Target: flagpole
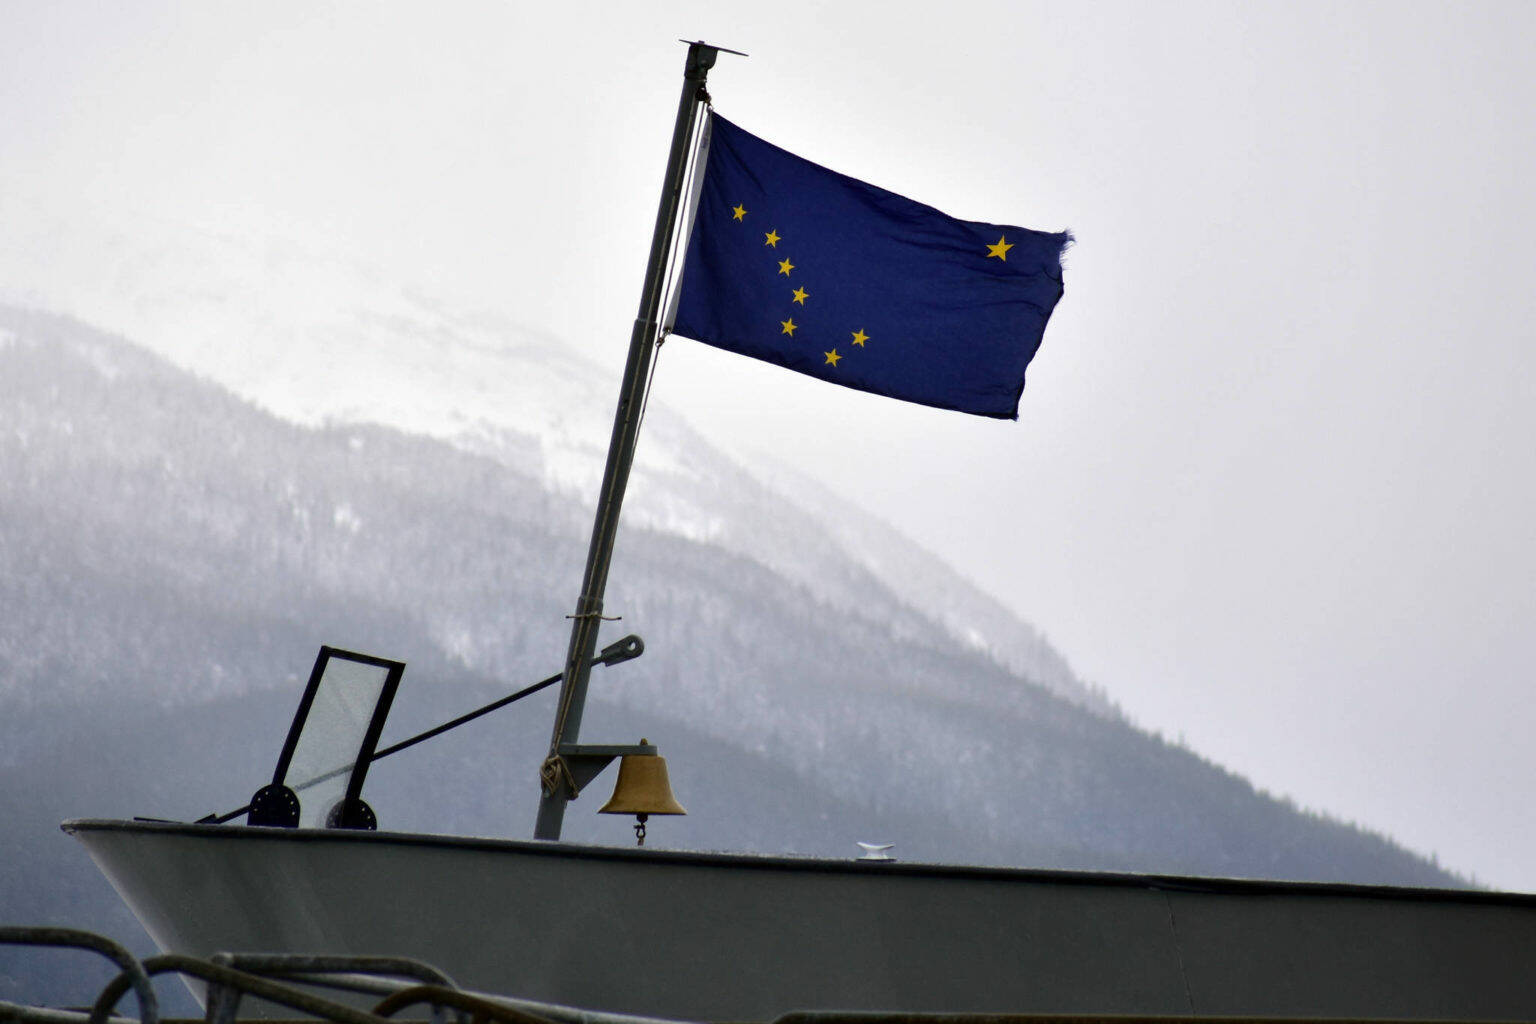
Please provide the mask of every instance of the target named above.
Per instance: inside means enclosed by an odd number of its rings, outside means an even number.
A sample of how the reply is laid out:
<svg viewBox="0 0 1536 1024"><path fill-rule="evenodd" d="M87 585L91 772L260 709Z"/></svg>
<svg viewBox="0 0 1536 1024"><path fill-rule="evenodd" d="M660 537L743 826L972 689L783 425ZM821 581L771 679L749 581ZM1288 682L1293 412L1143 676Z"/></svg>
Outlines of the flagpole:
<svg viewBox="0 0 1536 1024"><path fill-rule="evenodd" d="M683 83L638 313L633 328L589 549L581 594L576 606L549 753L540 770L542 795L534 835L540 839L559 839L566 803L575 797L577 783L561 749L576 744L603 608L603 598L623 499L636 445L645 384L655 351L666 265L673 240L687 166L687 151L700 107L709 101L704 84L721 48L691 41L688 50Z"/></svg>

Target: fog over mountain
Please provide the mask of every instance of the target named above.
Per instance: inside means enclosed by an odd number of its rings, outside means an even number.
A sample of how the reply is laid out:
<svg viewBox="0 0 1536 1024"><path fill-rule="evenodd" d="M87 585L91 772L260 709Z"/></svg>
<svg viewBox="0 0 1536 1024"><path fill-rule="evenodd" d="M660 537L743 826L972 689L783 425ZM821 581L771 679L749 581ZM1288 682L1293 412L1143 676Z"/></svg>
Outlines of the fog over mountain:
<svg viewBox="0 0 1536 1024"><path fill-rule="evenodd" d="M409 662L385 744L559 669L612 413L614 375L577 359L556 340L393 289L352 266L215 234L82 239L60 225L39 227L33 265L0 268L0 443L0 811L7 819L0 897L6 920L78 924L128 936L125 913L79 849L55 829L64 817L148 815L187 820L240 805L268 777L316 648L324 642ZM596 672L583 740L658 743L689 816L652 824L653 845L854 856L856 840L893 841L910 860L1443 885L1463 882L1381 836L1306 812L1127 720L1030 626L875 518L781 467L737 465L664 408L650 408L609 586L605 640L638 631L649 645L641 660ZM365 793L385 828L529 835L552 699L550 692L377 766ZM602 797L585 795L566 818L569 839L628 844L628 822L592 815ZM38 971L0 957L0 998L30 997Z"/></svg>
<svg viewBox="0 0 1536 1024"><path fill-rule="evenodd" d="M441 439L532 476L582 509L577 517L589 523L611 427L618 369L587 364L558 340L496 318L457 313L431 298L381 282L368 268L308 249L289 238L255 242L231 229L209 230L113 215L121 227L105 231L19 209L0 201L11 244L0 248L0 299L73 314L112 328L296 424L371 422ZM1107 711L1106 698L1084 686L1036 630L874 517L770 460L749 469L722 456L670 410L657 405L648 414L625 507L625 522L716 544L763 562L841 608L886 617L898 633L942 628L1061 695ZM901 597L895 605L872 607L879 594L844 589L822 569L842 549ZM771 500L765 488L796 497L788 506Z"/></svg>

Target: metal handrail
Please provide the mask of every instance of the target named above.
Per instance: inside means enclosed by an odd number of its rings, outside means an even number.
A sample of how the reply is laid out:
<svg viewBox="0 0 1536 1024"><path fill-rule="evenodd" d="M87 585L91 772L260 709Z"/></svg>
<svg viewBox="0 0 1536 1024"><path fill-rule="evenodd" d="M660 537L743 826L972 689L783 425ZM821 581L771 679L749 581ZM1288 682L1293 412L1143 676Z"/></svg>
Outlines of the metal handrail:
<svg viewBox="0 0 1536 1024"><path fill-rule="evenodd" d="M425 1004L434 1008L445 1007L472 1013L477 1024L496 1022L503 1024L556 1024L548 1018L482 997L437 985L422 985L402 990L387 997L375 1006L374 1012L380 1018L389 1018L407 1007Z"/></svg>
<svg viewBox="0 0 1536 1024"><path fill-rule="evenodd" d="M171 953L145 959L142 964L144 973L151 976L171 972L185 974L300 1011L344 1024L386 1024L383 1018L331 1000L325 999L289 985L182 954ZM118 975L104 989L91 1009L90 1024L106 1024L112 1009L130 984L123 975Z"/></svg>
<svg viewBox="0 0 1536 1024"><path fill-rule="evenodd" d="M430 964L412 958L393 956L365 956L310 954L283 954L219 952L209 958L212 963L255 974L272 975L321 974L355 974L411 978L423 983L453 988L459 987L445 972Z"/></svg>
<svg viewBox="0 0 1536 1024"><path fill-rule="evenodd" d="M471 995L492 999L500 1005L522 1010L531 1014L549 1019L557 1024L695 1024L689 1021L669 1018L587 1009L571 1005L539 1001L497 993L493 994L470 991Z"/></svg>
<svg viewBox="0 0 1536 1024"><path fill-rule="evenodd" d="M28 1024L83 1024L87 1019L87 1014L80 1012L41 1007L36 1007L0 1001L0 1022L28 1022Z"/></svg>
<svg viewBox="0 0 1536 1024"><path fill-rule="evenodd" d="M149 972L126 948L111 940L89 931L57 927L0 926L0 944L50 946L84 949L95 952L119 966L122 985L118 998L131 986L139 1004L141 1024L159 1024L158 1000L149 979ZM43 1017L32 1017L34 1021Z"/></svg>
<svg viewBox="0 0 1536 1024"><path fill-rule="evenodd" d="M209 959L213 963L254 974L284 978L309 986L382 997L420 983L437 984L450 988L459 987L447 974L435 966L412 958L393 956L243 953L218 952ZM220 988L219 1005L215 1010L215 996L210 989L208 1024L225 1024L234 1019L239 995L228 995ZM470 1024L469 1013L461 1012L455 1015L460 1024ZM445 1015L439 1010L433 1014L433 1024L442 1024Z"/></svg>

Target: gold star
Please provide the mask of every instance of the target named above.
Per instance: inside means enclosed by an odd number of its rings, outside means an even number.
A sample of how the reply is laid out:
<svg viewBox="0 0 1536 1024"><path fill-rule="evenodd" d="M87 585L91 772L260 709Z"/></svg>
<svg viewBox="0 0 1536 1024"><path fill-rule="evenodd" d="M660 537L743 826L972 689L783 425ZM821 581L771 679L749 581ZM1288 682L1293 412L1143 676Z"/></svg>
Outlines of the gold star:
<svg viewBox="0 0 1536 1024"><path fill-rule="evenodd" d="M864 346L865 342L868 338L868 335L860 329L859 331L853 332L852 337L853 344L860 347Z"/></svg>
<svg viewBox="0 0 1536 1024"><path fill-rule="evenodd" d="M791 270L794 269L794 265L787 258L779 263L779 271L781 275L789 276Z"/></svg>
<svg viewBox="0 0 1536 1024"><path fill-rule="evenodd" d="M780 239L775 230L769 230L771 231L765 234L765 244L771 247L776 247L777 243Z"/></svg>
<svg viewBox="0 0 1536 1024"><path fill-rule="evenodd" d="M837 351L834 349L825 353L826 360L826 364L836 367L838 361L842 358Z"/></svg>
<svg viewBox="0 0 1536 1024"><path fill-rule="evenodd" d="M742 206L738 204L733 209L733 220L738 221L742 221L747 213L746 209Z"/></svg>
<svg viewBox="0 0 1536 1024"><path fill-rule="evenodd" d="M803 305L805 300L808 296L808 293L802 288L797 288L792 293L794 302Z"/></svg>
<svg viewBox="0 0 1536 1024"><path fill-rule="evenodd" d="M794 322L792 318L780 323L782 328L781 333L792 337L797 326Z"/></svg>
<svg viewBox="0 0 1536 1024"><path fill-rule="evenodd" d="M1010 249L1014 247L1014 243L1007 243L1005 236L1000 236L999 242L993 245L988 245L988 258L996 257L1005 262L1006 262L1006 252Z"/></svg>

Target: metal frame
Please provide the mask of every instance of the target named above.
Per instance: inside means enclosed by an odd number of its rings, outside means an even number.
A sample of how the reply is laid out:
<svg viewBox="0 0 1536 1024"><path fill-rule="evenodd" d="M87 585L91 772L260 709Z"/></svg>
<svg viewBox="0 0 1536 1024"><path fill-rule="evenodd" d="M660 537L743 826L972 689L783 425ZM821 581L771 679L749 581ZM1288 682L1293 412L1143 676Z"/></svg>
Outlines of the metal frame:
<svg viewBox="0 0 1536 1024"><path fill-rule="evenodd" d="M139 960L116 942L91 932L65 928L0 926L0 945L79 948L102 954L121 969L101 988L89 1009L59 1009L0 1001L0 1022L16 1021L31 1024L107 1024L124 1020L114 1009L131 988L139 1003L139 1024L163 1024L150 978L171 973L207 983L205 1024L236 1024L241 998L250 996L336 1024L388 1024L410 1007L428 1007L431 1023L482 1024L681 1024L657 1019L599 1012L463 991L448 975L430 964L404 957L239 953L218 952L206 959L171 952ZM295 984L382 997L368 1012L315 994Z"/></svg>
<svg viewBox="0 0 1536 1024"><path fill-rule="evenodd" d="M387 670L384 684L376 703L367 729L356 753L343 801L343 808L354 807L361 799L361 793L368 768L371 763L391 705L406 667L406 663L322 645L281 751L272 779L272 787L284 786L290 765L320 685L332 660L340 659Z"/></svg>
<svg viewBox="0 0 1536 1024"><path fill-rule="evenodd" d="M0 944L41 947L62 947L83 949L98 953L117 965L121 972L113 982L120 985L118 999L130 988L134 990L139 1006L141 1024L159 1024L158 1001L145 968L126 948L111 940L91 932L75 929L52 927L0 927ZM82 1015L0 1002L0 1021L9 1019L48 1022L85 1019Z"/></svg>

